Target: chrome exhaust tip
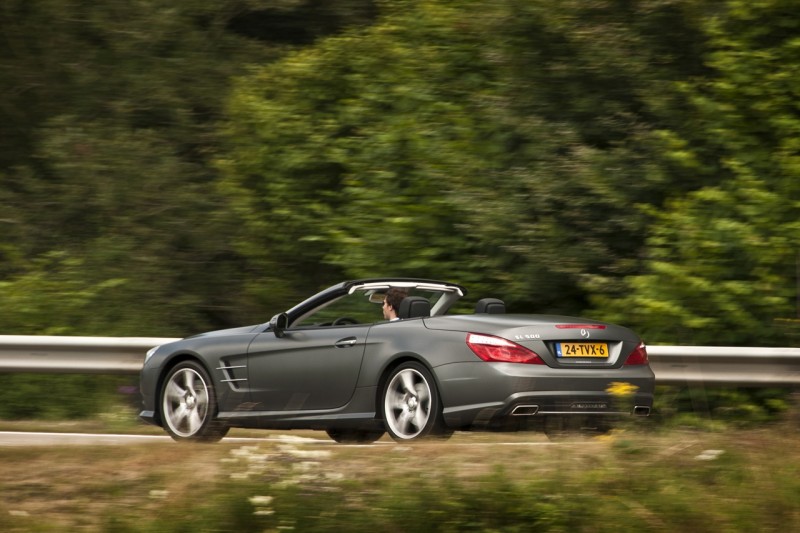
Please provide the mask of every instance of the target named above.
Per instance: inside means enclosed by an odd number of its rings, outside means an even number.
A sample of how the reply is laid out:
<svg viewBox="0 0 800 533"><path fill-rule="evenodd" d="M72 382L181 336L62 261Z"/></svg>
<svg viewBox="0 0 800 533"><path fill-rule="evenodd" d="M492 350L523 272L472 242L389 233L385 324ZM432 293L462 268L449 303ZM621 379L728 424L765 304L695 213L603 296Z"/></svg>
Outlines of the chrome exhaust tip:
<svg viewBox="0 0 800 533"><path fill-rule="evenodd" d="M537 405L518 405L513 409L511 414L514 416L530 416L534 415L538 412L539 406Z"/></svg>
<svg viewBox="0 0 800 533"><path fill-rule="evenodd" d="M644 406L635 406L633 409L633 415L637 416L641 416L644 417L649 416L650 412L650 407Z"/></svg>

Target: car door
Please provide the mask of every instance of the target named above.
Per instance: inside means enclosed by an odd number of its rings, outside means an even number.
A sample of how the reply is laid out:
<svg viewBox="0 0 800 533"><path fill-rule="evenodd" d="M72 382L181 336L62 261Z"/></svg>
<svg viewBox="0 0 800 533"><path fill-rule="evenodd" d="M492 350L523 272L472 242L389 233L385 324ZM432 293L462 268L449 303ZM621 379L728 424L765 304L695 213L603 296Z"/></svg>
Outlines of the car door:
<svg viewBox="0 0 800 533"><path fill-rule="evenodd" d="M341 326L311 327L287 329L284 336L278 339L271 331L260 334L253 340L248 351L249 386L254 411L291 411L336 409L345 405L353 395L365 349L365 343L371 324Z"/></svg>

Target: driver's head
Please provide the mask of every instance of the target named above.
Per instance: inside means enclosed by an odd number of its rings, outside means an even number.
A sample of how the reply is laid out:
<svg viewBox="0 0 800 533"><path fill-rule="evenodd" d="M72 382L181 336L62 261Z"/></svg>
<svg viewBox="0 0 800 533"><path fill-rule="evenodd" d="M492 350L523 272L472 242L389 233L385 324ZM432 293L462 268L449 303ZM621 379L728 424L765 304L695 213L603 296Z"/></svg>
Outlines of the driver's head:
<svg viewBox="0 0 800 533"><path fill-rule="evenodd" d="M408 290L397 288L391 288L386 294L384 298L383 309L383 314L385 319L388 320L396 319L399 308L402 301L408 294Z"/></svg>

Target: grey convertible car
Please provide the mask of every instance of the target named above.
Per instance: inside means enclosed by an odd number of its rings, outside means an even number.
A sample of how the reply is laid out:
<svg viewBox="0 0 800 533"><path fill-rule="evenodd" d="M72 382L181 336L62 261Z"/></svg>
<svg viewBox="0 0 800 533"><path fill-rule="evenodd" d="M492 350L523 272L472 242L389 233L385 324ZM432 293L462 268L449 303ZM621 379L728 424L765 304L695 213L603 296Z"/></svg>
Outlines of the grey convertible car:
<svg viewBox="0 0 800 533"><path fill-rule="evenodd" d="M536 428L578 420L595 423L617 416L648 416L653 402L654 375L649 366L645 346L637 335L623 327L586 319L561 316L507 314L501 299L483 298L471 309L463 309L464 287L451 283L420 279L388 278L348 281L329 287L264 324L206 333L158 346L147 353L141 376L142 419L162 427L176 440L214 441L223 437L231 427L325 430L337 442L362 443L375 441L387 432L397 441L449 435L455 430ZM399 320L385 321L380 308L390 288L400 288L405 296L399 307Z"/></svg>

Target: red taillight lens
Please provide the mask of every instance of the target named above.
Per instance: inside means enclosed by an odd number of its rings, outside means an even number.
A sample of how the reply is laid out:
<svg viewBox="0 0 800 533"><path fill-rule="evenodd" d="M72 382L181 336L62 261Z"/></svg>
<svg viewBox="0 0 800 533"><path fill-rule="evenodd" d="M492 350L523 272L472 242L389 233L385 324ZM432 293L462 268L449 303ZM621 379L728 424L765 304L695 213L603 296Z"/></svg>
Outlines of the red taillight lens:
<svg viewBox="0 0 800 533"><path fill-rule="evenodd" d="M545 364L538 354L520 345L503 338L489 335L469 333L466 339L467 344L472 351L484 361L495 362L504 362L534 364Z"/></svg>
<svg viewBox="0 0 800 533"><path fill-rule="evenodd" d="M640 343L640 345L629 355L624 364L627 365L639 365L648 364L648 359L646 347L644 343Z"/></svg>

